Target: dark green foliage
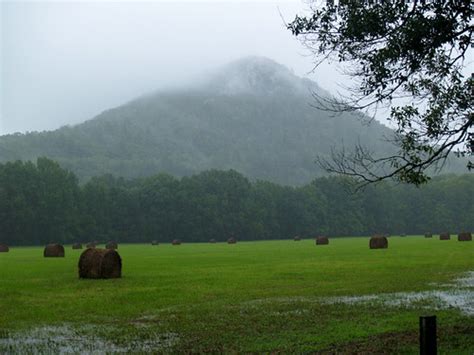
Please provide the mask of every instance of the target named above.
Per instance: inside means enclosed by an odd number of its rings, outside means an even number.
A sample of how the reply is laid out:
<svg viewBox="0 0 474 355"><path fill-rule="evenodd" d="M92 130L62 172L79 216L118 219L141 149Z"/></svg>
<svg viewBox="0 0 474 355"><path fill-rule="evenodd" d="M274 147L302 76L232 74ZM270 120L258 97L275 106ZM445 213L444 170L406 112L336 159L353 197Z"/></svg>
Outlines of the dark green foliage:
<svg viewBox="0 0 474 355"><path fill-rule="evenodd" d="M165 174L127 181L110 175L94 178L81 187L73 174L62 169L54 162L41 157L36 164L19 161L0 165L0 234L2 242L10 245L45 244L50 242L71 243L80 240L115 240L119 242L170 242L175 238L185 242L207 242L211 239L223 241L233 235L238 241L289 238L297 235L304 236L325 235L331 236L350 235L369 235L376 231L387 231L393 235L405 232L422 234L427 230L438 232L446 230L455 231L474 230L474 175L436 177L430 185L420 188L407 185L381 184L352 194L347 187L350 180L343 178L319 178L307 185L296 188L260 181L253 183L234 170L224 171L213 170L180 179Z"/></svg>
<svg viewBox="0 0 474 355"><path fill-rule="evenodd" d="M17 244L32 244L43 245L55 241L60 242L73 240L73 236L78 232L78 222L80 191L77 179L73 174L61 168L56 162L43 158L39 158L36 163L17 161L0 165L0 235Z"/></svg>
<svg viewBox="0 0 474 355"><path fill-rule="evenodd" d="M472 156L474 152L474 135L472 129L474 125L474 78L468 69L470 48L474 45L473 9L471 0L427 1L388 1L328 1L326 6L315 6L312 15L298 16L288 26L294 35L299 36L313 52L318 62L331 59L345 64L353 85L348 97L328 101L324 97L318 102L333 110L346 112L387 107L391 109L389 118L397 127L398 152L385 156L381 155L375 156L369 151L362 150L354 154L335 155L332 162L321 160L327 169L356 177L368 183L388 178L392 178L420 185L429 179L425 169L443 162L450 152L458 151L462 156ZM467 162L468 168L473 168L472 162Z"/></svg>

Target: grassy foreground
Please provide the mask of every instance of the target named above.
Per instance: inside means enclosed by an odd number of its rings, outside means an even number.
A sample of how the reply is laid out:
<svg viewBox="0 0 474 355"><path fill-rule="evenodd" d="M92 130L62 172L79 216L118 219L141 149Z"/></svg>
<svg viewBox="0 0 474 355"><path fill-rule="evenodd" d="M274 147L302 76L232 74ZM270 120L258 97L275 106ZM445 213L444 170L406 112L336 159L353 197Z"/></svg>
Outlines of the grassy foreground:
<svg viewBox="0 0 474 355"><path fill-rule="evenodd" d="M474 243L412 237L391 237L387 250L368 250L368 238L332 238L329 246L315 246L314 240L292 241L240 242L235 245L224 244L138 245L120 245L119 250L123 263L123 278L112 280L80 280L77 276L77 263L81 251L66 247L66 258L42 258L42 247L12 248L9 253L0 254L0 339L7 339L17 334L27 334L38 327L67 325L85 337L100 337L114 344L129 342L144 342L163 337L162 345L153 349L159 352L272 352L376 352L416 353L418 342L418 315L434 312L438 317L439 350L443 353L472 353L474 349L474 316L463 315L458 309L435 310L435 305L422 304L390 306L377 302L366 304L350 304L339 302L324 302L330 297L431 290L451 281L465 272L474 270ZM19 349L10 346L3 351Z"/></svg>

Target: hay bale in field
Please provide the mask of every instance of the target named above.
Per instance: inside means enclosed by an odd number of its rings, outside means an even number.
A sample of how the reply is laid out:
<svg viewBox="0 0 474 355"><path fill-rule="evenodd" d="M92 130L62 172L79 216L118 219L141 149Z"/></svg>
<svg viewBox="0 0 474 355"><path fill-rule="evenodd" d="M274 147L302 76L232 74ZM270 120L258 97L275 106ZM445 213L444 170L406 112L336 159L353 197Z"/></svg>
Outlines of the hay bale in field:
<svg viewBox="0 0 474 355"><path fill-rule="evenodd" d="M180 239L175 239L172 241L172 245L180 245L181 243Z"/></svg>
<svg viewBox="0 0 474 355"><path fill-rule="evenodd" d="M89 248L96 248L96 244L97 246L96 242L90 242L86 244L86 247Z"/></svg>
<svg viewBox="0 0 474 355"><path fill-rule="evenodd" d="M458 234L458 241L472 241L472 234L469 232L462 232Z"/></svg>
<svg viewBox="0 0 474 355"><path fill-rule="evenodd" d="M229 237L231 238L228 238L227 243L230 244L236 244L237 240L233 237Z"/></svg>
<svg viewBox="0 0 474 355"><path fill-rule="evenodd" d="M157 245L159 245L158 241L155 240L150 243L154 246Z"/></svg>
<svg viewBox="0 0 474 355"><path fill-rule="evenodd" d="M79 273L79 278L98 279L119 278L121 277L122 261L118 252L112 249L108 249L88 248L81 254L78 265Z"/></svg>
<svg viewBox="0 0 474 355"><path fill-rule="evenodd" d="M5 244L0 244L0 252L5 253L5 252L9 252L9 247Z"/></svg>
<svg viewBox="0 0 474 355"><path fill-rule="evenodd" d="M64 248L61 244L53 243L47 245L44 250L44 257L63 257L65 256L65 252Z"/></svg>
<svg viewBox="0 0 474 355"><path fill-rule="evenodd" d="M301 238L298 236L294 236L293 240L296 241L301 241Z"/></svg>
<svg viewBox="0 0 474 355"><path fill-rule="evenodd" d="M81 243L75 243L72 245L72 249L81 249L83 248Z"/></svg>
<svg viewBox="0 0 474 355"><path fill-rule="evenodd" d="M369 244L370 249L383 249L388 248L388 239L384 236L376 235L372 237L371 238Z"/></svg>
<svg viewBox="0 0 474 355"><path fill-rule="evenodd" d="M439 238L441 240L450 240L451 236L450 238L450 233L444 232L446 233L440 233Z"/></svg>
<svg viewBox="0 0 474 355"><path fill-rule="evenodd" d="M216 240L215 239L211 239L210 238L209 243L216 243Z"/></svg>
<svg viewBox="0 0 474 355"><path fill-rule="evenodd" d="M316 245L328 245L329 243L329 239L325 236L318 236L316 239Z"/></svg>
<svg viewBox="0 0 474 355"><path fill-rule="evenodd" d="M432 233L425 233L425 238L432 238Z"/></svg>
<svg viewBox="0 0 474 355"><path fill-rule="evenodd" d="M111 241L110 241L106 244L105 248L108 249L118 249L118 245L117 242Z"/></svg>

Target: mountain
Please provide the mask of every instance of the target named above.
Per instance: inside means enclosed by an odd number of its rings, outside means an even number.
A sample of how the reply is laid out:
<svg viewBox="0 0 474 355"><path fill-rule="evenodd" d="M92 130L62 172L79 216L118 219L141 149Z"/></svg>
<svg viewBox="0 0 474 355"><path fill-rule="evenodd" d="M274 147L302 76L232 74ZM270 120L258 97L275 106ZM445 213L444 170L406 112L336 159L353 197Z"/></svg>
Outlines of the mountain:
<svg viewBox="0 0 474 355"><path fill-rule="evenodd" d="M343 145L352 147L359 142L382 154L392 149L385 140L393 131L375 121L368 125L358 114L331 115L312 107L312 92L328 95L315 82L296 76L287 68L267 58L248 57L229 64L214 73L200 83L187 88L159 91L136 99L119 107L105 111L94 118L79 125L64 127L54 131L0 136L0 161L23 159L33 160L40 156L46 156L57 161L64 167L73 171L83 180L96 175L107 173L127 177L146 176L160 172L181 176L209 169L234 169L254 179L264 179L284 184L300 185L323 173L314 162L317 155L329 155L332 148Z"/></svg>

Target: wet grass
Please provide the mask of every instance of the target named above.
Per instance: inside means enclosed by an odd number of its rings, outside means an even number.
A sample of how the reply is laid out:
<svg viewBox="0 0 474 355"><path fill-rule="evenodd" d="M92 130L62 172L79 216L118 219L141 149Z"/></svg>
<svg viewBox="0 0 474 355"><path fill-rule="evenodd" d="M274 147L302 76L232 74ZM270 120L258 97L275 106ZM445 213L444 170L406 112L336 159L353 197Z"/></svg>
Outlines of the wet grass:
<svg viewBox="0 0 474 355"><path fill-rule="evenodd" d="M352 348L367 352L416 352L418 315L435 312L439 318L440 350L449 353L472 353L474 349L474 317L465 315L457 308L436 310L429 304L389 307L382 303L344 304L323 302L330 297L370 295L384 293L427 291L437 289L437 284L445 284L474 268L474 244L417 237L391 237L388 250L368 250L368 238L349 238L331 239L329 246L315 246L313 240L250 242L228 245L223 243L168 245L119 245L119 252L123 260L123 278L114 280L78 280L77 263L81 251L66 247L66 258L42 258L42 248L12 248L9 254L0 254L0 352L20 352L33 343L40 352L61 349L60 339L74 339L75 349L82 349L79 344L91 344L91 339L99 339L103 347L127 351L129 345L145 344L144 350L183 352L195 351L282 352L348 351ZM23 340L30 335L30 344ZM35 338L46 338L44 343Z"/></svg>

